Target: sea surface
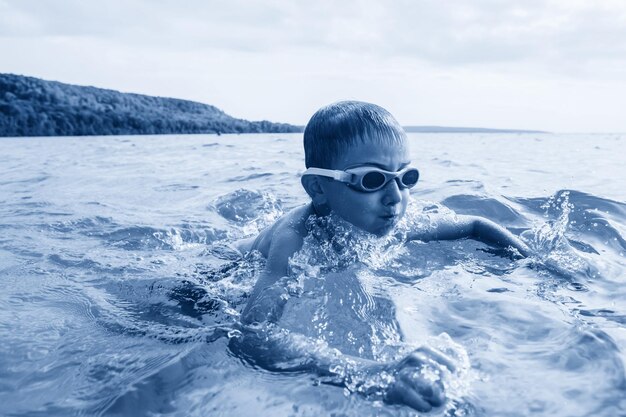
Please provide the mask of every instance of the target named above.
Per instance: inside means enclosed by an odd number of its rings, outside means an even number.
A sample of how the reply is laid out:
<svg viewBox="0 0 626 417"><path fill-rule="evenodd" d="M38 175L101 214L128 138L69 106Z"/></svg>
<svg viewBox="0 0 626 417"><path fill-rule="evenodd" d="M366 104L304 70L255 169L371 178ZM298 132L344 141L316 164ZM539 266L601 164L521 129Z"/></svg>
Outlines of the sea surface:
<svg viewBox="0 0 626 417"><path fill-rule="evenodd" d="M308 372L269 372L229 347L240 336L239 315L265 261L254 253L242 258L231 246L238 239L254 235L290 209L308 202L299 180L304 169L301 134L216 135L20 138L0 138L0 416L412 416L417 412L405 406L388 404L353 387L342 388ZM338 349L343 354L390 362L422 345L448 352L459 368L442 381L449 397L447 404L421 416L626 416L626 167L624 134L409 134L411 155L422 176L411 192L410 227L429 227L441 217L468 214L485 216L523 237L535 254L526 260L470 240L425 243L381 242L363 236L315 249L312 242L293 262L300 273L279 325L316 343Z"/></svg>

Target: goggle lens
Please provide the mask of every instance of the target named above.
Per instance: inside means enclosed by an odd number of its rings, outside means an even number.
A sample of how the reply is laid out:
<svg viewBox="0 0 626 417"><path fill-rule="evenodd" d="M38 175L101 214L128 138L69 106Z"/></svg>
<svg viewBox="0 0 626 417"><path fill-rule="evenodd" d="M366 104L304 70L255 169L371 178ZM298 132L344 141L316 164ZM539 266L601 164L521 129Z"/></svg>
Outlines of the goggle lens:
<svg viewBox="0 0 626 417"><path fill-rule="evenodd" d="M419 177L419 173L417 169L412 169L405 172L403 176L402 174L401 180L402 184L407 187L411 187L415 185L418 181Z"/></svg>
<svg viewBox="0 0 626 417"><path fill-rule="evenodd" d="M363 188L370 190L374 190L379 188L383 186L386 182L386 178L384 174L379 172L373 171L364 175L361 182Z"/></svg>

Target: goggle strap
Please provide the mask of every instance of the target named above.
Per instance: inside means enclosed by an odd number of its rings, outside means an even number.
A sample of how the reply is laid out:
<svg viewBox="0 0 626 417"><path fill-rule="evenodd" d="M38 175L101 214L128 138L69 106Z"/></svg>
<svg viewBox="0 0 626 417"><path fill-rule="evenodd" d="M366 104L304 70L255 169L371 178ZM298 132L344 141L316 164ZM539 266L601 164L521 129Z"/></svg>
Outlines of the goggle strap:
<svg viewBox="0 0 626 417"><path fill-rule="evenodd" d="M342 171L336 170L332 170L312 167L307 169L302 175L319 175L332 178L336 180L341 182L350 183L352 179L352 174Z"/></svg>

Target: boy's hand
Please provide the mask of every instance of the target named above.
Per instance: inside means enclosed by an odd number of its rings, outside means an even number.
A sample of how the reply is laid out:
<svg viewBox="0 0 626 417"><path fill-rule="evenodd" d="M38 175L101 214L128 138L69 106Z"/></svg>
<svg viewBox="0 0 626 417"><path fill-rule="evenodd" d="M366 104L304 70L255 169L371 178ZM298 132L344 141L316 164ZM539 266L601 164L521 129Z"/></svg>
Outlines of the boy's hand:
<svg viewBox="0 0 626 417"><path fill-rule="evenodd" d="M427 347L420 347L399 362L393 365L390 370L395 372L395 379L386 389L384 398L386 402L393 404L404 404L419 411L429 411L434 407L439 407L445 403L444 387L440 379L434 379L433 375L440 377L445 367L452 373L456 368L452 361L443 354ZM430 366L429 375L422 370Z"/></svg>

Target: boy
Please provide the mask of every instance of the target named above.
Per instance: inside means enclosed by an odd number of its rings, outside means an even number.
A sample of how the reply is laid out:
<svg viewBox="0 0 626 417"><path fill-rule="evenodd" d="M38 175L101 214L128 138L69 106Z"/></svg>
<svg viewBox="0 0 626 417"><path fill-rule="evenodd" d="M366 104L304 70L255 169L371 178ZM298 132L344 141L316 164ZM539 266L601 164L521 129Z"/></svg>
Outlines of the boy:
<svg viewBox="0 0 626 417"><path fill-rule="evenodd" d="M242 337L232 343L232 347L265 368L280 370L311 370L319 375L333 377L335 383L391 403L403 403L423 412L444 402L442 385L430 381L417 371L426 365L454 372L455 363L440 352L422 347L398 362L382 364L357 357L349 357L334 349L320 349L310 340L272 326L280 319L287 295L283 278L290 274L289 259L301 249L308 232L307 221L311 216L319 218L332 214L368 233L382 237L392 232L405 213L409 199L409 189L416 185L420 174L410 163L406 133L390 113L376 105L362 102L345 101L332 104L317 111L306 126L304 134L305 162L307 169L300 180L312 202L289 212L242 249L259 251L267 260L265 267L255 286L242 316L242 323L249 326ZM471 216L458 216L453 220L439 222L434 230L409 232L407 239L425 241L470 238L501 247L512 247L525 257L530 251L524 243L505 229L485 219ZM377 387L372 390L372 380L383 374Z"/></svg>

